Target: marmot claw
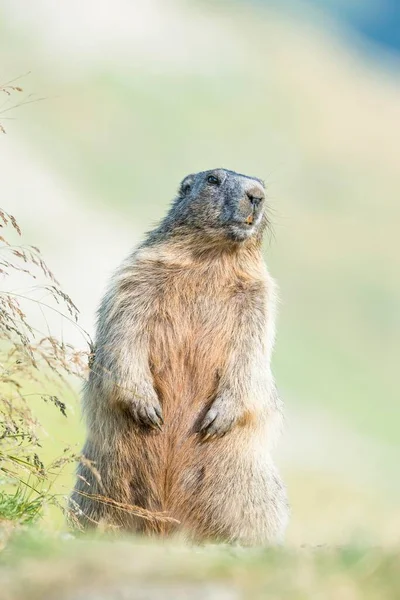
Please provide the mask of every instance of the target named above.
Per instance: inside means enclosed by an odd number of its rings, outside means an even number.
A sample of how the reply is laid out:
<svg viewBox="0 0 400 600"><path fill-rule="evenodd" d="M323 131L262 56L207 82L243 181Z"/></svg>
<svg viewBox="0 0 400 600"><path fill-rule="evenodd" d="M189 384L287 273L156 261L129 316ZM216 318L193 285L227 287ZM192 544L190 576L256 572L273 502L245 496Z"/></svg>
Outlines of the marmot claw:
<svg viewBox="0 0 400 600"><path fill-rule="evenodd" d="M163 420L161 408L159 405L146 404L142 403L132 403L130 407L130 413L139 424L155 429L162 431Z"/></svg>
<svg viewBox="0 0 400 600"><path fill-rule="evenodd" d="M204 442L216 437L222 437L231 430L237 421L237 417L221 398L217 398L208 411L200 427L200 433Z"/></svg>

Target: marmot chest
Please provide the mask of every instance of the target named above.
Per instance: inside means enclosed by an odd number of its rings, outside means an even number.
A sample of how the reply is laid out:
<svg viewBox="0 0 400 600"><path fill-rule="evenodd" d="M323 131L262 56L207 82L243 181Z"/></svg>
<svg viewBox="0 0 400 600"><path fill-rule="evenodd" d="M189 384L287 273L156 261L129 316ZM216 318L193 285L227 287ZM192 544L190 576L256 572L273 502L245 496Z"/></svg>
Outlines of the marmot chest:
<svg viewBox="0 0 400 600"><path fill-rule="evenodd" d="M171 278L166 284L157 290L157 298L149 325L150 340L150 359L153 375L159 387L167 387L187 393L189 387L192 395L205 397L212 394L217 381L227 362L230 350L235 340L235 335L246 294L245 285L237 278L219 280L211 278L204 272L202 275Z"/></svg>

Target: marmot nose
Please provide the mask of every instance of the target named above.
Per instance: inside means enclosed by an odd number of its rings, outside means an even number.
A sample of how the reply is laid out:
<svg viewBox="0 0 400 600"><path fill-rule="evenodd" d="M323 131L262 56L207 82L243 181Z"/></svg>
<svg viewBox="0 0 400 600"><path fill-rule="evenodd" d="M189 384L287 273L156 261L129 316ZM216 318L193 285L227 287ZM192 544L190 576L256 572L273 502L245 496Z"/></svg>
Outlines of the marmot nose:
<svg viewBox="0 0 400 600"><path fill-rule="evenodd" d="M256 208L259 206L264 199L264 195L260 192L262 191L258 189L256 190L251 190L246 192L247 196L249 199L251 204Z"/></svg>

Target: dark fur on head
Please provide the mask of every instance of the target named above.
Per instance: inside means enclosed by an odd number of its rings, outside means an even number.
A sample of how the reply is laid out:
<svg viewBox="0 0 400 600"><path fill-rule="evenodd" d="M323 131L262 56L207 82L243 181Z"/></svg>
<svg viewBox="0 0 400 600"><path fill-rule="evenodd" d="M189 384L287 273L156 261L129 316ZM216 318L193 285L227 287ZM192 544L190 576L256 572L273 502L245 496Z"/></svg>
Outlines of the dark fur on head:
<svg viewBox="0 0 400 600"><path fill-rule="evenodd" d="M205 242L208 237L211 243L236 244L251 240L261 243L262 235L269 222L265 213L265 186L263 180L220 168L188 175L184 178L179 187L178 194L173 203L170 210L157 229L150 234L146 244L151 244L162 239L200 232Z"/></svg>

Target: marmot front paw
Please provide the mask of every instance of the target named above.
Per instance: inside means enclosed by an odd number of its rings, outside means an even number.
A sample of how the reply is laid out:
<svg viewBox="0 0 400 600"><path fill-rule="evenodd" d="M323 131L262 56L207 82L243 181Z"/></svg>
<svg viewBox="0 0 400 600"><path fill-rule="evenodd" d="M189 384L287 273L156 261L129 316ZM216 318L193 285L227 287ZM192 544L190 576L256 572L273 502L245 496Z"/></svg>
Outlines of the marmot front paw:
<svg viewBox="0 0 400 600"><path fill-rule="evenodd" d="M206 414L199 431L202 436L203 441L206 441L216 437L222 437L234 427L238 420L239 416L238 412L232 404L232 399L221 396L215 400Z"/></svg>
<svg viewBox="0 0 400 600"><path fill-rule="evenodd" d="M163 420L162 413L160 405L156 405L154 406L150 404L145 404L133 402L130 406L130 412L134 418L139 424L156 429L162 431Z"/></svg>
<svg viewBox="0 0 400 600"><path fill-rule="evenodd" d="M153 429L157 429L161 431L163 423L162 409L157 397L152 394L151 396L145 393L141 393L139 389L129 404L129 411L137 423L143 426L149 427Z"/></svg>

